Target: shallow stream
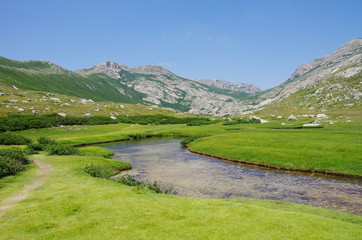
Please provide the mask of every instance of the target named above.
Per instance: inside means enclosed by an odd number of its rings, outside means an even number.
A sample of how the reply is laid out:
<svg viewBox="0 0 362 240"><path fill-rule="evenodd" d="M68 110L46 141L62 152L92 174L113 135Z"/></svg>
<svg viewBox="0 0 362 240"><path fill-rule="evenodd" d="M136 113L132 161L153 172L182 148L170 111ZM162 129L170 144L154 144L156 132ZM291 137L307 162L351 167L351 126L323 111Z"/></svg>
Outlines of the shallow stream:
<svg viewBox="0 0 362 240"><path fill-rule="evenodd" d="M133 176L139 180L152 182L156 181L164 188L173 188L173 193L179 195L195 198L235 198L239 197L276 200L303 204L320 207L362 215L362 181L356 181L339 179L277 171L227 162L191 153L187 150L180 148L180 139L149 139L140 141L124 142L114 145L102 146L114 150L115 154L114 159L130 162L133 168L125 173Z"/></svg>

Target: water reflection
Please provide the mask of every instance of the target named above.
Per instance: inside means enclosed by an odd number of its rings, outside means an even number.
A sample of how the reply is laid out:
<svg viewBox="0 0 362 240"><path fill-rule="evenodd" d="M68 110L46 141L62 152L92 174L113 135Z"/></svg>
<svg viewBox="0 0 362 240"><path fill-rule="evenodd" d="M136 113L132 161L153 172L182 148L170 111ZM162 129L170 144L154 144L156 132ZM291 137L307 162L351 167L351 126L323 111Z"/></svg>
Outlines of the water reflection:
<svg viewBox="0 0 362 240"><path fill-rule="evenodd" d="M111 146L104 146L116 152L114 158L132 163L133 169L127 173L143 181L157 181L161 186L168 187L172 186L175 194L195 198L235 198L240 197L264 199L278 200L328 208L362 215L362 185L360 181L339 180L268 170L231 163L193 154L186 150L180 148L179 139L152 139L143 141L121 143Z"/></svg>

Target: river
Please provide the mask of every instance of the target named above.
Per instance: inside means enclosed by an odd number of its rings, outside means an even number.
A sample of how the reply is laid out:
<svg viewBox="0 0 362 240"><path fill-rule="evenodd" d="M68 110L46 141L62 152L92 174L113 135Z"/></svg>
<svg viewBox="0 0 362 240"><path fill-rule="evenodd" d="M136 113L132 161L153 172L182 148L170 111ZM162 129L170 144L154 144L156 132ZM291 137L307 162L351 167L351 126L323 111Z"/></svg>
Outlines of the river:
<svg viewBox="0 0 362 240"><path fill-rule="evenodd" d="M133 168L125 173L133 176L138 180L152 182L156 181L164 188L173 188L173 194L194 198L235 198L242 197L247 198L277 200L320 207L362 215L362 181L357 181L323 177L304 174L277 171L227 162L191 153L187 150L180 148L180 139L149 139L140 141L124 142L114 145L102 146L115 151L114 159L130 162Z"/></svg>

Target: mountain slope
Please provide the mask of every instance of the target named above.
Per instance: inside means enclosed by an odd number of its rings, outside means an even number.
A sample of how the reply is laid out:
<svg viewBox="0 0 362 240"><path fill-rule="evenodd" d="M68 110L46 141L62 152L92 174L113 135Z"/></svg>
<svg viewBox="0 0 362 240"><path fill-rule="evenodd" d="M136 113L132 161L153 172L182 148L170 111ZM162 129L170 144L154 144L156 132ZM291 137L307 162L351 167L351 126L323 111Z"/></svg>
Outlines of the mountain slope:
<svg viewBox="0 0 362 240"><path fill-rule="evenodd" d="M318 109L331 109L335 110L360 104L362 93L361 85L362 77L362 39L355 38L345 44L335 52L333 54L317 59L310 63L302 65L297 69L287 81L272 89L258 93L249 102L259 103L253 108L259 108L269 104L274 107L278 104L280 106L309 109L309 110Z"/></svg>
<svg viewBox="0 0 362 240"><path fill-rule="evenodd" d="M179 110L191 113L204 114L220 116L231 114L240 113L247 108L240 99L242 94L234 92L230 90L211 86L188 79L180 77L159 66L146 65L133 68L128 68L127 66L113 62L105 62L88 69L78 70L77 72L85 76L92 76L97 73L101 73L106 74L120 83L144 95L142 100L149 103L164 107L168 107Z"/></svg>
<svg viewBox="0 0 362 240"><path fill-rule="evenodd" d="M109 101L131 103L139 103L139 93L135 92L123 85L111 78L106 75L99 75L96 77L85 77L49 62L43 61L28 61L20 62L0 57L0 85L15 86L24 89L50 92L90 99L97 101ZM127 94L123 93L127 90Z"/></svg>

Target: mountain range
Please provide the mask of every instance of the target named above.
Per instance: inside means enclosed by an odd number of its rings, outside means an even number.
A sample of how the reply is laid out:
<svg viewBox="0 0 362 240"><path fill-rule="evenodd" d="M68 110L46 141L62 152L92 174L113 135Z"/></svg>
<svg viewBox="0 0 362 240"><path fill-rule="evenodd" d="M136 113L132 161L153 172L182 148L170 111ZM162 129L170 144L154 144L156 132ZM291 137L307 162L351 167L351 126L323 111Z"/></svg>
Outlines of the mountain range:
<svg viewBox="0 0 362 240"><path fill-rule="evenodd" d="M161 66L147 65L130 68L123 64L108 61L87 69L70 71L50 62L44 61L18 61L0 57L0 86L12 86L22 89L54 93L88 99L98 102L104 101L147 105L173 109L179 111L195 114L202 114L218 116L234 115L266 108L297 108L309 111L352 108L361 105L362 89L362 39L355 38L345 44L334 53L298 67L288 80L276 87L262 92L258 87L251 84L241 83L237 84L218 79L188 79L176 75Z"/></svg>

